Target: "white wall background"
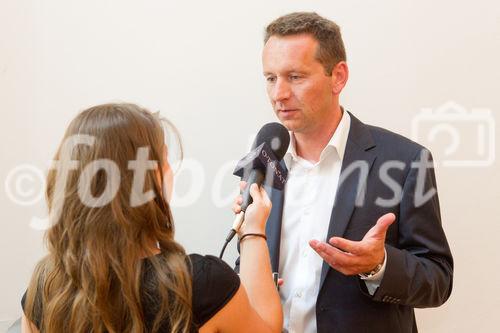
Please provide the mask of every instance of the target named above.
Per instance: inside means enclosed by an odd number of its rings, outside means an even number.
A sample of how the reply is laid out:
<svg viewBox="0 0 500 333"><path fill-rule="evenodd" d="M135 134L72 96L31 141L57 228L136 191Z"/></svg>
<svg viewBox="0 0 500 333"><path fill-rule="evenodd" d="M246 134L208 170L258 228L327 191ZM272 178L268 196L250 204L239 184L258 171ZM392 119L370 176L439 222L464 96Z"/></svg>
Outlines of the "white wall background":
<svg viewBox="0 0 500 333"><path fill-rule="evenodd" d="M500 4L495 1L308 1L138 1L0 0L0 7L0 223L0 323L20 317L19 301L35 263L43 255L42 232L30 227L30 218L46 216L43 199L25 207L13 202L4 183L17 165L29 164L45 172L68 123L80 110L95 104L117 100L135 102L154 110L159 110L176 124L182 133L187 157L200 162L205 180L198 199L187 206L174 208L178 238L189 252L218 253L232 218L229 203L217 208L212 195L228 197L237 184L227 167L218 182L213 180L224 164L241 157L247 151L249 138L263 123L275 120L264 91L260 57L263 30L266 24L279 15L298 10L312 10L334 20L342 27L351 75L341 103L365 122L382 126L410 137L412 121L424 107L436 109L451 100L468 112L476 108L491 109L491 115L463 123L452 117L449 123L461 130L459 150L445 154L451 139L444 134L432 142L418 139L432 150L437 160L461 159L488 160L488 151L477 151L477 130L484 124L498 123L500 71ZM498 245L500 208L498 139L494 139L497 159L482 167L448 167L438 164L437 171L443 221L456 262L454 290L450 299L443 307L417 311L421 332L495 332L499 323L500 301ZM177 194L184 196L194 179L189 172L182 172L177 179ZM24 179L21 189L40 191L42 184ZM225 257L231 265L236 254L232 247ZM488 127L483 127L485 138L493 138ZM449 107L444 111L457 112L457 108ZM485 140L486 149L492 143Z"/></svg>

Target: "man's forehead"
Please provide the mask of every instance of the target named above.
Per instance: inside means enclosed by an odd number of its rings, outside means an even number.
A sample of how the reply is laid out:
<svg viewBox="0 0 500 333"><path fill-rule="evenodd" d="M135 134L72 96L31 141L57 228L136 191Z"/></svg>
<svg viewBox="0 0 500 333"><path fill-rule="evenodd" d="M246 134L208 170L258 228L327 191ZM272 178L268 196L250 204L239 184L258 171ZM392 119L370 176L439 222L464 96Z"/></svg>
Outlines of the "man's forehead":
<svg viewBox="0 0 500 333"><path fill-rule="evenodd" d="M264 46L262 57L264 68L269 66L274 67L289 67L286 65L305 65L317 62L316 55L318 43L315 38L308 34L298 34L300 35L278 36L271 36Z"/></svg>
<svg viewBox="0 0 500 333"><path fill-rule="evenodd" d="M318 41L310 34L296 34L294 35L288 35L284 36L274 35L270 37L264 46L264 53L267 51L273 52L286 51L284 50L293 51L303 51L301 52L310 51L315 52L318 45Z"/></svg>

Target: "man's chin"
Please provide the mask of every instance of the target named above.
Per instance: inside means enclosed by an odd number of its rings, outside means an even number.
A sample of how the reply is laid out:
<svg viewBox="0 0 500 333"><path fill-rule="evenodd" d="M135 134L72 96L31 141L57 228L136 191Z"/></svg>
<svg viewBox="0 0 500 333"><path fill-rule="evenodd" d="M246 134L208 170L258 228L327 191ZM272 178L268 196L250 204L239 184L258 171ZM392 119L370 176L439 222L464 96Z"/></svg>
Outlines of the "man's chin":
<svg viewBox="0 0 500 333"><path fill-rule="evenodd" d="M287 128L287 130L294 132L300 131L301 127L301 123L295 120L285 119L279 119L281 124Z"/></svg>

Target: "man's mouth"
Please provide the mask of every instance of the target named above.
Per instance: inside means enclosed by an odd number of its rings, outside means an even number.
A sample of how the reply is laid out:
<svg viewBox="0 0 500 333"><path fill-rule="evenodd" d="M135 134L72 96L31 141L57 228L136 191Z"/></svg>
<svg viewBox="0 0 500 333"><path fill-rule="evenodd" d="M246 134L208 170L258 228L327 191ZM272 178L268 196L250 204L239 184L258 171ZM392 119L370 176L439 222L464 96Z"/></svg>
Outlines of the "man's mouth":
<svg viewBox="0 0 500 333"><path fill-rule="evenodd" d="M286 109L278 109L277 116L283 121L295 119L299 110L300 109L295 109L290 108Z"/></svg>

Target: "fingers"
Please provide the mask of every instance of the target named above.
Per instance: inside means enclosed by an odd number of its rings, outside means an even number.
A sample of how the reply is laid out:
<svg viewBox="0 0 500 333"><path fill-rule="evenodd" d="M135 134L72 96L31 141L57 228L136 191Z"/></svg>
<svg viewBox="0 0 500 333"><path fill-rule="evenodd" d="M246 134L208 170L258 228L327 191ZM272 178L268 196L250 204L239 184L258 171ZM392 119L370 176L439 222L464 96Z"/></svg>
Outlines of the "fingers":
<svg viewBox="0 0 500 333"><path fill-rule="evenodd" d="M348 264L353 260L351 255L340 250L328 244L315 240L311 240L309 243L312 248L331 266L335 268Z"/></svg>
<svg viewBox="0 0 500 333"><path fill-rule="evenodd" d="M264 205L265 206L270 207L271 205L271 201L266 192L263 186L260 186L254 183L252 183L250 187L250 194L254 202L258 202Z"/></svg>
<svg viewBox="0 0 500 333"><path fill-rule="evenodd" d="M361 241L354 241L338 237L333 237L329 240L329 244L315 240L309 242L310 246L334 269L346 275L352 275L366 272L371 270L384 260L385 251L384 246L387 231L390 225L395 222L396 216L391 212L380 217L377 222L365 235Z"/></svg>
<svg viewBox="0 0 500 333"><path fill-rule="evenodd" d="M349 253L346 253L334 247L322 242L315 240L311 240L309 243L312 248L321 256L323 260L327 263L334 269L346 275L352 275L357 274L358 269L357 268L360 264L358 258Z"/></svg>
<svg viewBox="0 0 500 333"><path fill-rule="evenodd" d="M239 214L241 211L241 205L243 200L241 195L238 195L233 202L232 209L235 214Z"/></svg>
<svg viewBox="0 0 500 333"><path fill-rule="evenodd" d="M377 221L376 225L371 229L372 236L376 238L383 239L385 239L386 232L390 225L394 222L396 218L394 214L392 213L387 213L379 218Z"/></svg>
<svg viewBox="0 0 500 333"><path fill-rule="evenodd" d="M234 204L232 208L232 210L235 214L239 214L241 211L241 206L237 204Z"/></svg>
<svg viewBox="0 0 500 333"><path fill-rule="evenodd" d="M263 212L268 215L272 206L272 203L263 186L259 186L254 183L250 184L249 192L253 202L250 206L255 207L259 207L253 209L262 209L262 213ZM242 210L241 206L243 202L242 195L238 195L233 202L232 210L235 214L239 214ZM245 181L240 181L240 188L244 189L247 184ZM248 207L247 210L248 213Z"/></svg>
<svg viewBox="0 0 500 333"><path fill-rule="evenodd" d="M250 186L250 194L254 202L255 201L260 201L262 200L262 196L261 191L258 186L257 184L253 183Z"/></svg>
<svg viewBox="0 0 500 333"><path fill-rule="evenodd" d="M263 186L257 186L259 195L266 204L271 202ZM242 193L247 185L247 182L245 181L240 181L239 186L241 191ZM252 199L256 199L252 193L252 186L257 185L253 183L250 188L250 193L252 197ZM239 204L241 204L241 202L236 202ZM256 194L258 193L254 192L255 195L258 195ZM241 196L237 197L240 198L241 198Z"/></svg>
<svg viewBox="0 0 500 333"><path fill-rule="evenodd" d="M264 186L261 186L259 187L261 196L263 200L263 203L267 206L271 206L271 201L265 189L264 190Z"/></svg>
<svg viewBox="0 0 500 333"><path fill-rule="evenodd" d="M358 254L362 250L361 246L359 242L351 241L343 238L337 237L332 237L329 241L330 244L339 249L345 252L353 253L354 254Z"/></svg>
<svg viewBox="0 0 500 333"><path fill-rule="evenodd" d="M387 230L388 227L394 222L396 218L395 214L391 213L387 213L379 218L377 222L377 224L379 224Z"/></svg>

